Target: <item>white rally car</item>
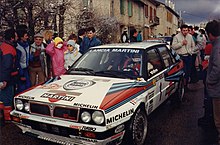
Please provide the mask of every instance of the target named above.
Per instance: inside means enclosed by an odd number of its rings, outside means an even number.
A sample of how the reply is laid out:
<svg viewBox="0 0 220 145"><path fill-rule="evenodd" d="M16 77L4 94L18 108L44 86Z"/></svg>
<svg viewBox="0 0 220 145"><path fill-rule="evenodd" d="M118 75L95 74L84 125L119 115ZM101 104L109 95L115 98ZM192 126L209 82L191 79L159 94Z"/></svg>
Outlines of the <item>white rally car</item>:
<svg viewBox="0 0 220 145"><path fill-rule="evenodd" d="M86 145L95 144L100 144L113 145L122 143L132 145L144 145L147 134L148 122L146 117L157 108L162 103L169 98L177 102L180 102L184 94L183 79L184 75L183 68L183 62L173 50L167 48L166 44L158 43L143 42L141 43L119 44L104 45L92 48L86 53L75 63L71 66L66 74L56 78L52 79L41 85L36 86L20 94L14 98L14 105L15 109L11 112L11 118L16 125L21 128L23 133L45 140L61 144L82 144Z"/></svg>

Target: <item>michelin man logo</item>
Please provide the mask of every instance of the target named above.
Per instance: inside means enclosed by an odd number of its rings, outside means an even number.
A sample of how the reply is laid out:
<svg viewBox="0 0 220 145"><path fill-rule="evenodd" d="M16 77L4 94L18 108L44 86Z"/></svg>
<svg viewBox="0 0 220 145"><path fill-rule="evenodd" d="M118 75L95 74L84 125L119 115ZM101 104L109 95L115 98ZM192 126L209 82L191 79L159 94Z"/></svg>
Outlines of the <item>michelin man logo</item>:
<svg viewBox="0 0 220 145"><path fill-rule="evenodd" d="M86 88L95 84L95 82L90 80L72 80L64 84L63 88L66 90L74 90Z"/></svg>

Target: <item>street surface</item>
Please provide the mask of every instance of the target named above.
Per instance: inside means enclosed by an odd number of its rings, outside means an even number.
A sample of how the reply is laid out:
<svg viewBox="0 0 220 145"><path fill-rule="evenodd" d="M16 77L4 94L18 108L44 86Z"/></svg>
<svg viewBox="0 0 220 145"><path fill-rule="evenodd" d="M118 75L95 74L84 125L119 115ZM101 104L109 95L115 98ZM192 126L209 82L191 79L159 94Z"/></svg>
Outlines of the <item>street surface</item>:
<svg viewBox="0 0 220 145"><path fill-rule="evenodd" d="M212 129L205 130L200 127L198 127L197 123L197 119L203 116L203 86L202 81L195 84L190 84L190 88L192 91L185 93L185 97L190 101L184 103L177 108L172 107L172 105L168 102L164 104L159 108L148 118L149 124L148 134L147 139L146 145L210 145L215 142L216 134ZM22 134L17 126L11 123L7 123L4 127L1 128L0 133L0 145L54 145L54 143L47 142L30 137Z"/></svg>

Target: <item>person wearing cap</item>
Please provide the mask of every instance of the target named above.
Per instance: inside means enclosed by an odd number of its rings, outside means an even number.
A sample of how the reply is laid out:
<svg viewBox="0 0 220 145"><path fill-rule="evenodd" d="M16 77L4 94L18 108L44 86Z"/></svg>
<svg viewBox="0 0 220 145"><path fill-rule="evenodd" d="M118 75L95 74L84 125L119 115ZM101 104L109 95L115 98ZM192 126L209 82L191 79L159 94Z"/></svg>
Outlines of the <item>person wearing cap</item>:
<svg viewBox="0 0 220 145"><path fill-rule="evenodd" d="M64 53L67 49L66 43L59 37L56 37L53 42L49 44L46 48L46 53L48 53L51 59L52 63L52 65L53 77L58 77L66 72L65 68L64 67Z"/></svg>
<svg viewBox="0 0 220 145"><path fill-rule="evenodd" d="M125 28L121 36L121 42L124 43L128 43L129 41L128 35L127 32L127 28Z"/></svg>
<svg viewBox="0 0 220 145"><path fill-rule="evenodd" d="M34 35L34 43L31 45L30 50L30 61L29 66L30 78L32 86L35 85L40 84L44 82L48 76L48 66L47 64L49 63L47 57L50 57L46 54L46 50L45 49L47 45L43 43L43 35L40 33L38 33Z"/></svg>
<svg viewBox="0 0 220 145"><path fill-rule="evenodd" d="M64 54L65 65L64 66L67 71L71 65L82 55L78 50L76 46L76 42L75 44L74 40L69 40L67 43L67 49L69 49L65 51Z"/></svg>

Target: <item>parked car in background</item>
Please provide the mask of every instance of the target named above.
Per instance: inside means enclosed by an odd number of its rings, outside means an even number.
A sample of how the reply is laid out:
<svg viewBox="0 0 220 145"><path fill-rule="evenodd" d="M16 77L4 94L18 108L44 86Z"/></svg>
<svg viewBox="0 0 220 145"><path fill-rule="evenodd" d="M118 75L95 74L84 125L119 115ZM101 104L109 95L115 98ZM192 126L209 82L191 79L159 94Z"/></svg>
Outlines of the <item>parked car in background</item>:
<svg viewBox="0 0 220 145"><path fill-rule="evenodd" d="M165 39L161 38L150 38L146 40L144 40L144 42L148 42L161 43L165 43L168 48L170 49L171 46L170 45Z"/></svg>
<svg viewBox="0 0 220 145"><path fill-rule="evenodd" d="M11 113L11 118L16 125L21 128L23 133L45 140L61 144L81 144L85 145L98 144L103 144L110 145L123 143L128 145L144 145L147 137L148 125L147 117L164 102L169 99L176 103L180 103L184 94L183 79L184 75L183 68L183 63L179 56L174 51L167 48L166 44L162 43L146 42L133 43L104 45L91 48L73 64L65 75L50 80L42 85L36 86L14 97L14 109Z"/></svg>
<svg viewBox="0 0 220 145"><path fill-rule="evenodd" d="M158 36L160 37L157 37L162 39L170 45L173 38L171 37L173 36Z"/></svg>

